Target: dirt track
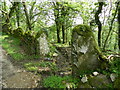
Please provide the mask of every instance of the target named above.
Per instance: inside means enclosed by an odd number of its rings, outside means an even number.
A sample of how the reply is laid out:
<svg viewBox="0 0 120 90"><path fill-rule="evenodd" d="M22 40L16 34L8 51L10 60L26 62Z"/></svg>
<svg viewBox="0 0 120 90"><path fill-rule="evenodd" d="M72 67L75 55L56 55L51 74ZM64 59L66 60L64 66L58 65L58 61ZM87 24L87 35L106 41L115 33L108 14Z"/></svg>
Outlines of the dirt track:
<svg viewBox="0 0 120 90"><path fill-rule="evenodd" d="M22 70L16 66L14 66L7 56L6 51L5 53L5 49L4 51L0 45L0 65L1 63L0 68L0 77L1 75L0 80L0 87L2 86L4 88L33 88L37 87L37 85L38 83L36 82L40 80L40 77L36 75L32 74L34 73L27 72L24 70Z"/></svg>

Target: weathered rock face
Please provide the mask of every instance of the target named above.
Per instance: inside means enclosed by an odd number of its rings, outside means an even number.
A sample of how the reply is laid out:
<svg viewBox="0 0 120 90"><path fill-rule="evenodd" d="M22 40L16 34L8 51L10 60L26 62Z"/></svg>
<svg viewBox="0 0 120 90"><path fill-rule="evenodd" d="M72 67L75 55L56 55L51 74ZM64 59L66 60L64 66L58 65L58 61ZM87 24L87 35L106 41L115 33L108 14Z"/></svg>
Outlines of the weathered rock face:
<svg viewBox="0 0 120 90"><path fill-rule="evenodd" d="M103 74L89 78L89 83L92 87L97 88L108 88L108 84L109 86L111 82L110 79L108 79L106 75L101 75Z"/></svg>
<svg viewBox="0 0 120 90"><path fill-rule="evenodd" d="M77 88L92 88L88 83L84 83L84 84L80 82Z"/></svg>
<svg viewBox="0 0 120 90"><path fill-rule="evenodd" d="M74 76L76 74L80 74L81 72L93 70L97 68L98 66L99 68L100 62L98 58L99 58L99 52L100 52L97 45L95 40L94 37L94 36L89 26L85 25L80 25L76 26L73 30L72 37L72 47L71 45L72 49L71 56L73 69L72 67L73 71Z"/></svg>

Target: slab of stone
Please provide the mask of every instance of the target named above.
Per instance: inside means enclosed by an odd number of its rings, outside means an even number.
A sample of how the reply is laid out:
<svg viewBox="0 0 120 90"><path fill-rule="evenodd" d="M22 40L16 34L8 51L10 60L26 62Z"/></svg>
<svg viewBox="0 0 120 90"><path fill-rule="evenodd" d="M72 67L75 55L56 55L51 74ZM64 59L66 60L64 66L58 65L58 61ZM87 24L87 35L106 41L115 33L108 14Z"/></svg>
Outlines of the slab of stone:
<svg viewBox="0 0 120 90"><path fill-rule="evenodd" d="M39 44L40 52L41 55L45 55L49 53L50 50L49 47L46 34L42 33L38 39Z"/></svg>
<svg viewBox="0 0 120 90"><path fill-rule="evenodd" d="M72 35L72 43L71 50L72 50L71 54L72 64L73 74L76 75L76 74L80 75L81 72L87 71L91 71L91 72L97 68L100 67L100 63L99 56L100 51L96 42L92 31L89 26L85 25L80 25L76 26L73 30Z"/></svg>
<svg viewBox="0 0 120 90"><path fill-rule="evenodd" d="M87 83L81 83L83 82L79 83L78 88L77 86L78 90L80 88L93 88Z"/></svg>
<svg viewBox="0 0 120 90"><path fill-rule="evenodd" d="M100 74L100 75L92 77L88 79L90 85L95 88L108 88L108 85L112 82L105 76L107 75L104 75Z"/></svg>

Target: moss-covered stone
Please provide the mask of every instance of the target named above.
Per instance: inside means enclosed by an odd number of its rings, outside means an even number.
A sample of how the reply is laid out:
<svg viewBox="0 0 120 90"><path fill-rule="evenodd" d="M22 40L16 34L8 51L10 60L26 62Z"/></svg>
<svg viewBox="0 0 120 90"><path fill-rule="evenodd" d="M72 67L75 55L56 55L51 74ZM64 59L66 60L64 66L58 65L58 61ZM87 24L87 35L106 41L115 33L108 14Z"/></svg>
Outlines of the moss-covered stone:
<svg viewBox="0 0 120 90"><path fill-rule="evenodd" d="M114 88L120 88L120 76L115 80L114 84Z"/></svg>
<svg viewBox="0 0 120 90"><path fill-rule="evenodd" d="M81 82L79 83L77 88L79 89L80 88L93 88L88 84L90 83L83 83Z"/></svg>
<svg viewBox="0 0 120 90"><path fill-rule="evenodd" d="M39 46L40 52L40 53L42 56L47 55L50 51L48 43L46 34L44 33L42 33L38 39L39 44L40 48Z"/></svg>
<svg viewBox="0 0 120 90"><path fill-rule="evenodd" d="M12 34L16 37L22 37L24 34L24 30L23 32L22 28L18 27L20 28L18 28L14 30L13 30Z"/></svg>
<svg viewBox="0 0 120 90"><path fill-rule="evenodd" d="M7 34L12 34L12 29L10 28L10 24L8 22L6 25L6 23L2 25L2 32L3 32Z"/></svg>
<svg viewBox="0 0 120 90"><path fill-rule="evenodd" d="M22 44L24 47L26 53L30 55L36 54L35 55L39 54L39 43L35 37L35 35L31 32L33 31L26 31L22 37L21 38Z"/></svg>
<svg viewBox="0 0 120 90"><path fill-rule="evenodd" d="M90 71L94 70L98 68L100 68L101 62L103 62L99 60L102 58L103 58L103 56L98 46L93 33L91 29L88 25L82 25L82 24L77 26L73 29L72 38L72 50L71 55L72 53L72 59L71 57L72 61L73 65L72 64L73 68L73 74L78 74L78 75L82 72L86 71Z"/></svg>
<svg viewBox="0 0 120 90"><path fill-rule="evenodd" d="M38 34L36 34L32 31L29 30L25 32L21 29L23 28L20 28L20 27L14 30L13 31L10 27L10 25L8 22L6 25L5 23L2 27L2 31L7 34L11 34L11 35L20 39L21 40L21 44L23 47L26 53L30 55L34 55L32 54L38 55L39 53L39 43L37 39L38 38L39 38L41 34L36 33Z"/></svg>
<svg viewBox="0 0 120 90"><path fill-rule="evenodd" d="M45 33L43 32L45 31L41 30L37 32L35 36L36 39L40 37L42 33Z"/></svg>
<svg viewBox="0 0 120 90"><path fill-rule="evenodd" d="M107 75L97 75L99 76L95 76L88 79L89 80L89 84L93 87L98 88L108 88L108 85L112 82L105 76Z"/></svg>

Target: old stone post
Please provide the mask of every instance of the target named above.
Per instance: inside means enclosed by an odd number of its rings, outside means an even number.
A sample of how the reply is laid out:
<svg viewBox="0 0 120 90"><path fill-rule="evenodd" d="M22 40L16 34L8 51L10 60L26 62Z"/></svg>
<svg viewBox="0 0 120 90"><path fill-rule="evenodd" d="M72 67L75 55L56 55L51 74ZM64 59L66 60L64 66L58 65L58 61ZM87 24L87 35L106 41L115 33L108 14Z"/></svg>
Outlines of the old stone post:
<svg viewBox="0 0 120 90"><path fill-rule="evenodd" d="M45 33L41 33L40 37L38 39L39 43L40 55L43 55L44 56L50 52L50 50L48 44L47 37Z"/></svg>
<svg viewBox="0 0 120 90"><path fill-rule="evenodd" d="M72 34L72 47L71 45L72 50L71 54L72 64L72 69L73 75L80 75L80 73L87 72L94 70L100 66L100 62L99 57L100 52L96 42L93 34L92 31L89 26L85 25L79 25L75 27L74 28Z"/></svg>

